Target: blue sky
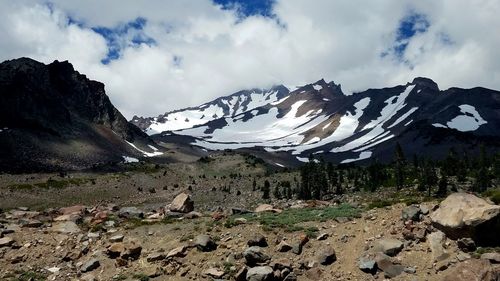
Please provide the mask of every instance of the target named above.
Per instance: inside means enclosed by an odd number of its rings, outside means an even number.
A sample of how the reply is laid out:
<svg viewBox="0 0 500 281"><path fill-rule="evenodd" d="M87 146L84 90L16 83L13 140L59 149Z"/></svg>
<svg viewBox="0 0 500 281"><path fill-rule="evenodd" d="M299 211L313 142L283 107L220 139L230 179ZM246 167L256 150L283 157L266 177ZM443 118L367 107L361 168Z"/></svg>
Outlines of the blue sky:
<svg viewBox="0 0 500 281"><path fill-rule="evenodd" d="M467 88L477 86L500 89L500 36L494 26L500 26L500 2L493 0L478 1L460 0L389 0L385 1L311 0L150 0L146 2L133 0L94 0L78 1L56 0L0 0L0 60L26 56L48 63L54 60L68 60L81 72L91 78L105 83L107 92L115 105L129 118L134 115L153 116L178 108L197 105L223 95L227 95L242 89L259 87L264 88L277 84L301 85L322 79L340 83L347 93L373 88L404 84L418 76L431 77L443 89L454 86Z"/></svg>

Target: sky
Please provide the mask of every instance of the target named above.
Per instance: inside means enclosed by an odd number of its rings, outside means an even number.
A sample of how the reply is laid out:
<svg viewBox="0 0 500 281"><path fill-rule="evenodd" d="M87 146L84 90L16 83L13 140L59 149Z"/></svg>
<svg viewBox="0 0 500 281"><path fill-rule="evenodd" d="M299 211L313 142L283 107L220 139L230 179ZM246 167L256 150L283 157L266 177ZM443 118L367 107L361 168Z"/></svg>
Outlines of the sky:
<svg viewBox="0 0 500 281"><path fill-rule="evenodd" d="M479 86L500 90L500 1L496 0L357 0L142 0L0 0L0 61L21 57L29 57L47 63L57 60L69 60L77 70L90 78L105 83L106 91L114 105L129 119L133 116L155 116L176 109L197 105L242 89L265 88L279 84L295 86L314 82L322 78L341 84L344 92L349 93L375 88L404 84L419 76L432 78L443 89L454 87L469 88Z"/></svg>

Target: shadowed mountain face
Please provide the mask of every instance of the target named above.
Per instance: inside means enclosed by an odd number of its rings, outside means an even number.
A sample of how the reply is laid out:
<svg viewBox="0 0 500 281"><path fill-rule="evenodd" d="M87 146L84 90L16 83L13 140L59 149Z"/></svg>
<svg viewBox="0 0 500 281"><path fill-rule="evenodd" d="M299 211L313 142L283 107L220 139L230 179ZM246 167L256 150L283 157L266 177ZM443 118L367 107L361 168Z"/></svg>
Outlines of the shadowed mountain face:
<svg viewBox="0 0 500 281"><path fill-rule="evenodd" d="M2 62L0 68L0 170L13 171L23 171L81 169L107 163L124 161L124 156L139 158L155 152L148 145L154 144L149 137L134 125L130 124L112 104L106 94L102 83L90 80L83 75L75 71L69 62L54 62L48 65L26 58Z"/></svg>
<svg viewBox="0 0 500 281"><path fill-rule="evenodd" d="M483 88L440 90L435 82L427 78L416 78L410 83L389 88L373 89L349 95L343 93L340 85L322 80L277 94L276 89L285 87L281 86L268 90L239 92L199 106L167 113L157 118L143 118L135 117L132 121L157 140L190 143L210 150L237 149L254 152L278 165L291 165L306 161L310 153L338 163L363 162L374 160L391 161L397 141L408 156L415 154L422 157L440 158L445 156L451 146L458 150L476 151L481 142L493 150L497 150L500 142L500 92ZM246 103L255 105L242 110L238 102L243 99L240 93L245 93ZM204 118L214 111L221 112L212 118ZM222 99L224 105L230 109L224 111L220 105ZM247 99L255 99L254 104ZM137 120L149 120L142 123Z"/></svg>

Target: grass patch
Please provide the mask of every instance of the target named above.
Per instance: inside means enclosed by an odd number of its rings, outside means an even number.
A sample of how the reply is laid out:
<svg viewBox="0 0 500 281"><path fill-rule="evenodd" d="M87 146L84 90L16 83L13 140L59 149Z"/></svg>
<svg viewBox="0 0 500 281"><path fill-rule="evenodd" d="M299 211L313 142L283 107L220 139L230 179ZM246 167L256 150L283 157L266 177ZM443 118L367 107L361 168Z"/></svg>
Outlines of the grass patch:
<svg viewBox="0 0 500 281"><path fill-rule="evenodd" d="M311 228L306 228L296 225L305 222L318 221L322 222L340 217L360 217L360 210L353 207L347 204L342 205L337 207L317 208L291 209L287 209L279 213L262 213L258 215L250 214L252 215L244 215L248 221L254 221L260 223L265 229L282 228L289 232L302 231L304 230L312 235L319 230L315 227Z"/></svg>
<svg viewBox="0 0 500 281"><path fill-rule="evenodd" d="M132 277L138 280L143 281L149 281L150 279L151 278L146 275L142 273L136 273L135 275L134 273Z"/></svg>
<svg viewBox="0 0 500 281"><path fill-rule="evenodd" d="M62 189L71 186L79 186L85 184L89 182L95 182L95 179L85 178L71 178L59 180L49 179L45 182L30 184L25 183L19 184L14 184L7 186L11 190L31 190L35 188L50 189L48 188Z"/></svg>
<svg viewBox="0 0 500 281"><path fill-rule="evenodd" d="M470 255L475 258L480 258L481 255L487 253L491 253L495 252L500 253L500 247L479 247Z"/></svg>
<svg viewBox="0 0 500 281"><path fill-rule="evenodd" d="M382 200L378 199L369 203L368 208L368 209L381 208L382 208L393 205L393 204L398 203L392 200Z"/></svg>
<svg viewBox="0 0 500 281"><path fill-rule="evenodd" d="M490 189L486 191L481 194L486 197L489 197L496 205L500 204L500 189Z"/></svg>
<svg viewBox="0 0 500 281"><path fill-rule="evenodd" d="M156 221L147 221L143 219L135 218L127 218L125 222L125 228L128 229L132 229L143 226L159 224L171 224L177 221L173 218L165 218L161 220Z"/></svg>
<svg viewBox="0 0 500 281"><path fill-rule="evenodd" d="M28 271L22 273L18 276L12 279L9 280L12 281L45 281L47 277L47 275L40 273L39 273L32 271Z"/></svg>

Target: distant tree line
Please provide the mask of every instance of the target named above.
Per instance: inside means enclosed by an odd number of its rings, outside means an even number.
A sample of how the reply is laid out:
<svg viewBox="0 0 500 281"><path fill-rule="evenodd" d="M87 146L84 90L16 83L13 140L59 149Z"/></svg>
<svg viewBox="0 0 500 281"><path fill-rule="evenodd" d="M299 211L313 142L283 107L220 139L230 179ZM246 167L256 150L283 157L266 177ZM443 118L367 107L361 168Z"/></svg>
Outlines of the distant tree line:
<svg viewBox="0 0 500 281"><path fill-rule="evenodd" d="M368 166L350 165L335 165L320 159L316 159L311 155L308 162L300 168L300 181L294 180L296 184L293 188L289 182L278 182L273 191L273 196L278 199L288 198L309 199L323 199L336 194L342 194L348 190L355 191L362 189L373 192L384 187L394 187L398 190L412 186L416 186L418 191L425 192L427 196L445 196L448 192L457 190L458 185L474 192L484 192L493 187L494 183L498 182L500 174L500 153L488 154L484 146L480 147L479 156L471 157L464 149L459 153L455 148L451 148L444 159L437 161L424 157L413 156L411 162L407 159L401 146L398 142L395 147L393 161L387 164L379 163L375 158ZM269 189L264 197L269 198Z"/></svg>

